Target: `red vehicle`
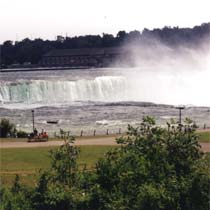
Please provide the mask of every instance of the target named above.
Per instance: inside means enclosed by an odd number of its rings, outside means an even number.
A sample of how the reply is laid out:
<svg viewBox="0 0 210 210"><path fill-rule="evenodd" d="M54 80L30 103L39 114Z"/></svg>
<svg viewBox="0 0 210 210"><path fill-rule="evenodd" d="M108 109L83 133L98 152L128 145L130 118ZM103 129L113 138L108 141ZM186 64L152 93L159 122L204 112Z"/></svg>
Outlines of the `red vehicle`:
<svg viewBox="0 0 210 210"><path fill-rule="evenodd" d="M34 133L31 133L28 138L28 142L43 142L48 141L48 137L49 138L47 133L45 132L40 133L38 134L37 132L37 135L35 131Z"/></svg>

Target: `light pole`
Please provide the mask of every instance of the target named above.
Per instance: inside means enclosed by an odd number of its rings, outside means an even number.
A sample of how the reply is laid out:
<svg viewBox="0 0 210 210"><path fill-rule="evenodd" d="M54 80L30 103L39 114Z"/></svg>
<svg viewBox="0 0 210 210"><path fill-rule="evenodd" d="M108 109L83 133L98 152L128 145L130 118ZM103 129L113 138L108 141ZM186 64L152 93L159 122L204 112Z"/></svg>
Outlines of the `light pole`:
<svg viewBox="0 0 210 210"><path fill-rule="evenodd" d="M34 110L32 110L32 119L33 131L33 133L35 129L34 126Z"/></svg>
<svg viewBox="0 0 210 210"><path fill-rule="evenodd" d="M181 106L176 107L176 109L179 109L179 124L181 124L182 118L182 110L185 109L185 106L181 105Z"/></svg>

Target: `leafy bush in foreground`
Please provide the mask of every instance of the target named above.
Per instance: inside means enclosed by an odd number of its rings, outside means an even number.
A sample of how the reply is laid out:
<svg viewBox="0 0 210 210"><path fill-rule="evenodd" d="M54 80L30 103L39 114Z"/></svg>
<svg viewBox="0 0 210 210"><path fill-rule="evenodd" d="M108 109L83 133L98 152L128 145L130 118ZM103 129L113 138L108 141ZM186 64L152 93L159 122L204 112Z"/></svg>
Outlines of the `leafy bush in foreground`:
<svg viewBox="0 0 210 210"><path fill-rule="evenodd" d="M208 209L209 199L208 183L210 180L210 168L208 164L203 162L206 158L201 152L197 141L197 136L194 129L188 123L185 127L181 125L174 127L169 124L167 129L160 128L155 126L155 122L152 118L146 117L139 128L128 127L128 135L117 140L121 147L106 154L106 157L97 163L96 177L96 184L92 196L92 210L97 203L99 209L143 209L141 210L163 209L178 210L178 209L189 210Z"/></svg>
<svg viewBox="0 0 210 210"><path fill-rule="evenodd" d="M94 171L78 170L77 159L80 150L71 143L68 142L59 148L51 152L51 168L47 171L41 172L35 189L23 189L17 178L11 191L2 189L0 193L2 204L1 209L8 210L12 209L33 210L67 210L71 209L84 210L88 209L93 210L113 210L117 209L124 210L185 210L208 210L209 204L209 193L210 169L209 163L210 155L201 152L194 129L189 119L185 126L181 125L176 126L172 124L168 124L168 128L161 128L155 125L155 121L149 117L144 118L140 127L136 128L128 126L128 131L126 136L117 139L119 147L108 152L105 157L99 160Z"/></svg>

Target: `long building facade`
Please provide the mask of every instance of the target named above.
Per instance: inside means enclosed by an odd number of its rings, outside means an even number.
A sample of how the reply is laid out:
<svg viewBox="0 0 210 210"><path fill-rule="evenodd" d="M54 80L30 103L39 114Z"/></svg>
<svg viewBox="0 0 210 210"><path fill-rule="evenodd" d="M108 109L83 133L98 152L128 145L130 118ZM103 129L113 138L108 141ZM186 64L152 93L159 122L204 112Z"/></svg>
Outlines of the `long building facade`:
<svg viewBox="0 0 210 210"><path fill-rule="evenodd" d="M107 48L96 48L74 49L65 49L53 50L44 55L41 62L42 66L79 66L98 67L104 67L117 64L118 63L125 63L125 61L130 62L131 62L128 51L124 48L116 47L111 47Z"/></svg>

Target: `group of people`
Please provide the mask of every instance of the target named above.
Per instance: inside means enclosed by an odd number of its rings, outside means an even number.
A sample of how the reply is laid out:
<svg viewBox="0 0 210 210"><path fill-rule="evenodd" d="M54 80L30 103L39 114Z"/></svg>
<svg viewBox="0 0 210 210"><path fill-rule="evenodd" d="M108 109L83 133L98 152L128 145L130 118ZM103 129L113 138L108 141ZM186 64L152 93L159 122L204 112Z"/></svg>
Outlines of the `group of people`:
<svg viewBox="0 0 210 210"><path fill-rule="evenodd" d="M36 138L40 139L44 138L48 138L48 135L46 131L45 132L43 128L40 134L36 128L35 128L33 132L33 133L30 134L31 139L32 138Z"/></svg>

